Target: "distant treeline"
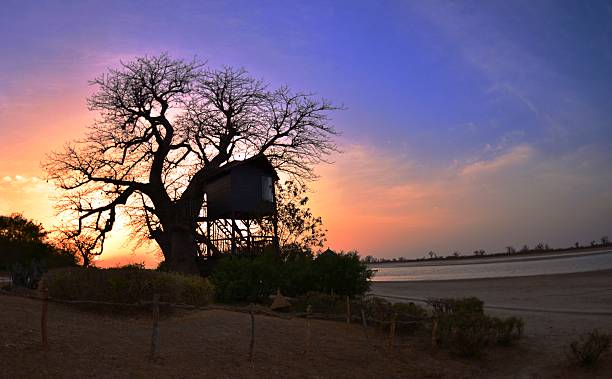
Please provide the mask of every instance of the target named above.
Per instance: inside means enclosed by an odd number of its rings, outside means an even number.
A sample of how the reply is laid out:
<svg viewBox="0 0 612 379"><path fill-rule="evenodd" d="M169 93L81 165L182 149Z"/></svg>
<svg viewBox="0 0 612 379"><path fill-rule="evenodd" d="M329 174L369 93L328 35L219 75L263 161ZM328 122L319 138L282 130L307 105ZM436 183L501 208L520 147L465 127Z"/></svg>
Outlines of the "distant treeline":
<svg viewBox="0 0 612 379"><path fill-rule="evenodd" d="M577 241L573 246L561 248L552 248L546 243L539 243L533 247L526 245L517 250L514 246L507 246L505 251L501 252L488 253L482 249L475 250L471 253L466 253L455 251L451 254L446 256L439 255L433 251L429 251L426 255L420 258L410 259L405 257L391 258L377 258L369 255L363 258L364 263L381 263L404 262L434 261L441 260L471 259L485 256L489 257L502 256L510 256L534 254L539 253L556 252L575 251L586 250L595 248L612 247L608 236L604 236L597 240L592 240L589 245L582 245Z"/></svg>

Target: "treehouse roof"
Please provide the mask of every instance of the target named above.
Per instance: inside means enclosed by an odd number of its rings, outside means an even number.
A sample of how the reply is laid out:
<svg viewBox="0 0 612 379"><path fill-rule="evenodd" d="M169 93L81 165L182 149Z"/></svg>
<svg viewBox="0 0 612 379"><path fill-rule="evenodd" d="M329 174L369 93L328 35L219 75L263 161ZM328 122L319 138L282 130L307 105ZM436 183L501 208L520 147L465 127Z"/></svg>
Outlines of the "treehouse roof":
<svg viewBox="0 0 612 379"><path fill-rule="evenodd" d="M239 160L230 162L221 167L212 175L211 180L216 179L230 173L234 170L245 167L253 167L257 168L266 174L274 178L274 180L278 180L279 178L274 167L270 162L266 156L262 154L258 154L254 156L244 160Z"/></svg>

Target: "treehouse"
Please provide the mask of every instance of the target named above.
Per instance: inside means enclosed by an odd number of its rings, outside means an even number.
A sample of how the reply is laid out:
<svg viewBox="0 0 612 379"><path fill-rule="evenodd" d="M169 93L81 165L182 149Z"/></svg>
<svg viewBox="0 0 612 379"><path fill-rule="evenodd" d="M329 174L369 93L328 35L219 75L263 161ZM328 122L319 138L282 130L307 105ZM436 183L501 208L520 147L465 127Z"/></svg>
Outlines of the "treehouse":
<svg viewBox="0 0 612 379"><path fill-rule="evenodd" d="M231 162L220 168L218 172L213 175L207 186L207 216L208 220L225 219L248 220L274 215L275 210L274 185L278 177L274 168L265 156L258 155L246 160Z"/></svg>
<svg viewBox="0 0 612 379"><path fill-rule="evenodd" d="M209 179L206 189L206 201L204 210L205 234L212 245L201 246L205 256L210 256L215 253L231 252L233 254L240 252L252 254L263 251L268 245L278 249L276 208L275 195L275 182L279 179L275 169L264 155L257 155L245 160L231 162L219 168ZM262 228L262 221L273 226L273 230Z"/></svg>

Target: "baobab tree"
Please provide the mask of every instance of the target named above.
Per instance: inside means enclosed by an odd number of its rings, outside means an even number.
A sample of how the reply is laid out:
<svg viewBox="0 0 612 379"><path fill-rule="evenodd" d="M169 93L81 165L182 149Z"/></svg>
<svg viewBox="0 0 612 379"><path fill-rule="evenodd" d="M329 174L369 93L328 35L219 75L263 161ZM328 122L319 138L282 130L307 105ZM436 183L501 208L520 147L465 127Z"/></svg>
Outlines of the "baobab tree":
<svg viewBox="0 0 612 379"><path fill-rule="evenodd" d="M63 151L50 154L44 164L49 176L64 193L58 205L61 212L74 212L75 231L94 235L103 250L105 236L112 230L120 214L128 215L135 231L157 242L170 269L190 273L197 273L198 239L214 250L212 242L198 235L197 218L203 203L209 178L221 167L229 162L264 154L276 168L300 180L313 178L313 166L336 149L333 138L337 133L329 121L329 113L339 108L324 99L319 99L308 93L293 92L287 87L272 89L266 83L252 77L243 69L229 68L211 69L201 62L176 59L163 55L139 58L111 70L91 81L97 90L88 100L89 109L98 113L97 121L89 128L85 138L68 144Z"/></svg>

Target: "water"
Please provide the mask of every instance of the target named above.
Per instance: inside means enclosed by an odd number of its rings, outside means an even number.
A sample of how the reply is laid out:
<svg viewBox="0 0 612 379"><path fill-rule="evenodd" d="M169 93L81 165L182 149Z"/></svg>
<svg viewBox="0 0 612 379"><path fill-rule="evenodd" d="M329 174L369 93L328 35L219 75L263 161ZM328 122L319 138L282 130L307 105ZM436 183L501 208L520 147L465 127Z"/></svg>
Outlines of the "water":
<svg viewBox="0 0 612 379"><path fill-rule="evenodd" d="M612 250L608 251L538 255L517 257L481 258L467 261L433 262L420 262L377 264L370 265L376 271L373 281L412 281L435 280L511 277L569 273L584 272L608 269L612 269Z"/></svg>

